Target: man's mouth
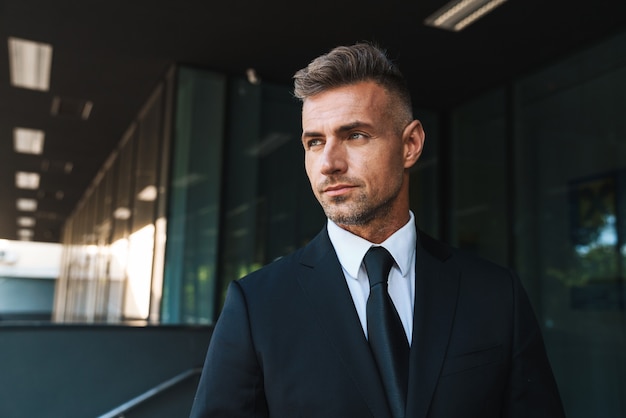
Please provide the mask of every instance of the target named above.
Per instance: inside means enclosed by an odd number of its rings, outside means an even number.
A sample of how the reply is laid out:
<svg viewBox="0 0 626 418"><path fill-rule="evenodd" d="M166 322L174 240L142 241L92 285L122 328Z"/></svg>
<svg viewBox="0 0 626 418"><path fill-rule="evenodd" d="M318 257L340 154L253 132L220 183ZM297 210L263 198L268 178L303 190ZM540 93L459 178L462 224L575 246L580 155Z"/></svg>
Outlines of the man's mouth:
<svg viewBox="0 0 626 418"><path fill-rule="evenodd" d="M323 189L323 193L327 195L332 197L336 196L340 196L351 191L355 186L347 184L337 184L339 185L335 185L327 187Z"/></svg>

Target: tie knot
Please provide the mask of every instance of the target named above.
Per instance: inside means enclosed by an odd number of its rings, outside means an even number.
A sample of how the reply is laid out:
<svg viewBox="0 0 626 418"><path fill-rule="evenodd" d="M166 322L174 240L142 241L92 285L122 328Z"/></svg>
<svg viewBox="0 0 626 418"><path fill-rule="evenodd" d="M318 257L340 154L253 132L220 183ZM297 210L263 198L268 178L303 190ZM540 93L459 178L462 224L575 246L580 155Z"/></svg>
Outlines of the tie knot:
<svg viewBox="0 0 626 418"><path fill-rule="evenodd" d="M383 247L378 246L374 247L371 247L366 254L363 261L367 272L370 285L370 288L377 284L383 283L382 284L386 285L389 273L394 262L393 258L389 252Z"/></svg>

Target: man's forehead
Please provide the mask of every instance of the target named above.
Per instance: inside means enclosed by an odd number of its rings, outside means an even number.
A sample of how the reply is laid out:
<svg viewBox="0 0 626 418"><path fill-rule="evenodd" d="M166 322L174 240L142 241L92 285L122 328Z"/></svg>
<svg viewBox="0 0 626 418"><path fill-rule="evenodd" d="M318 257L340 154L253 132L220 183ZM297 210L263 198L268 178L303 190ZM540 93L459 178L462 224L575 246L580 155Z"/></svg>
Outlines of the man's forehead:
<svg viewBox="0 0 626 418"><path fill-rule="evenodd" d="M307 104L307 102L316 101L325 96L354 95L361 97L375 97L379 96L383 98L387 98L387 92L385 88L373 81L362 81L354 83L327 88L314 95L309 96L303 100L303 106Z"/></svg>
<svg viewBox="0 0 626 418"><path fill-rule="evenodd" d="M383 112L388 103L388 97L385 91L377 85L368 86L351 85L343 87L327 90L304 100L302 107L302 113L303 121L306 119L333 119L337 117L345 118L350 115L355 115L366 114L372 112Z"/></svg>

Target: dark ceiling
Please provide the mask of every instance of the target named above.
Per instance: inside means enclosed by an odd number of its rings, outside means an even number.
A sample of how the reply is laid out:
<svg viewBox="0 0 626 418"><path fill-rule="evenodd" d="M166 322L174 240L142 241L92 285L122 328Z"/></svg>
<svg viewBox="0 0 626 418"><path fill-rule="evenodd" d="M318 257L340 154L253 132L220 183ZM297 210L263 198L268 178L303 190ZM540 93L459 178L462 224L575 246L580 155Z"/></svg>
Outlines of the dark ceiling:
<svg viewBox="0 0 626 418"><path fill-rule="evenodd" d="M444 111L490 87L504 83L620 31L626 27L626 0L511 0L462 32L454 33L423 26L424 18L444 4L446 0L318 0L313 3L300 3L281 0L234 0L227 2L170 0L133 1L111 0L5 0L0 3L0 151L0 239L17 239L16 197L31 197L38 200L33 241L59 242L63 223L158 81L172 63L178 62L242 76L248 67L254 68L263 80L289 84L293 73L317 55L337 45L362 40L373 40L386 47L408 77L416 107ZM40 92L10 87L7 40L9 36L49 43L54 47L50 91ZM16 154L12 147L13 127L41 128L46 134L43 156ZM50 115L54 96L69 100L88 100L94 103L89 120ZM40 172L42 177L38 191L17 190L14 182L16 170ZM66 172L67 163L71 164L71 172Z"/></svg>

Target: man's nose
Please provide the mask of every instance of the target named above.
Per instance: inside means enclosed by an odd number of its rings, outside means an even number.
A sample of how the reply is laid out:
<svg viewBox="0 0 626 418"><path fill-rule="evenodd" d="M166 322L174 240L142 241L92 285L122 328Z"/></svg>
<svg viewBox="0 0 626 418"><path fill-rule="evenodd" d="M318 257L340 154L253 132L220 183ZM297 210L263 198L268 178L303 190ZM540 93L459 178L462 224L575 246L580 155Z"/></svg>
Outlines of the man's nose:
<svg viewBox="0 0 626 418"><path fill-rule="evenodd" d="M321 173L325 175L331 175L345 172L347 168L346 150L339 141L331 140L327 140L322 155Z"/></svg>

